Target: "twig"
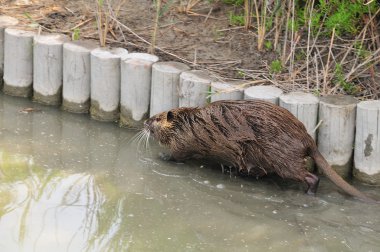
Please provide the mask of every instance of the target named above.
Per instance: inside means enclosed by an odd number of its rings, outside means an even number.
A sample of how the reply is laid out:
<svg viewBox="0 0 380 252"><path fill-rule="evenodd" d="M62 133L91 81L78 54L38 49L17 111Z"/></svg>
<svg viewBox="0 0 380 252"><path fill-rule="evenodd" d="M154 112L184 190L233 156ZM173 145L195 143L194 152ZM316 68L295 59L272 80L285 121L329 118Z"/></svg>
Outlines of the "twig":
<svg viewBox="0 0 380 252"><path fill-rule="evenodd" d="M313 130L312 133L315 133L319 127L320 127L323 122L323 120L320 120Z"/></svg>
<svg viewBox="0 0 380 252"><path fill-rule="evenodd" d="M327 85L327 77L329 72L330 56L332 53L332 47L334 40L335 32L335 28L334 26L332 33L331 39L330 42L329 51L327 59L326 67L324 73L324 82L323 91L324 95L326 93Z"/></svg>
<svg viewBox="0 0 380 252"><path fill-rule="evenodd" d="M286 54L287 39L288 35L288 25L290 16L290 12L288 9L287 14L287 19L285 29L284 42L282 56L281 62L282 60L282 65L284 65L287 63L285 62L286 60L285 56Z"/></svg>
<svg viewBox="0 0 380 252"><path fill-rule="evenodd" d="M317 56L318 55L314 54L314 63L315 67L316 83L317 86L316 89L319 93L320 87L319 78L318 63Z"/></svg>
<svg viewBox="0 0 380 252"><path fill-rule="evenodd" d="M211 14L213 10L213 8L211 7L204 21L204 23L206 23Z"/></svg>
<svg viewBox="0 0 380 252"><path fill-rule="evenodd" d="M372 65L380 62L380 48L371 54L371 56L366 59L366 60L359 64L355 67L347 74L345 76L345 80L349 81L357 77L362 73L367 70L370 66L367 66L365 69L358 73L354 75L352 74L356 73L362 67L370 64ZM352 76L353 75L353 78Z"/></svg>
<svg viewBox="0 0 380 252"><path fill-rule="evenodd" d="M72 10L65 6L64 8L72 14L75 15L75 14Z"/></svg>
<svg viewBox="0 0 380 252"><path fill-rule="evenodd" d="M309 63L310 47L309 48L310 42L311 26L311 22L313 10L314 4L314 0L312 0L311 5L309 12L310 12L308 25L307 48L306 63L306 67L307 83L307 87L308 91L310 87L309 74Z"/></svg>
<svg viewBox="0 0 380 252"><path fill-rule="evenodd" d="M197 13L192 11L187 11L187 15L192 16L197 16L204 17L208 19L221 20L223 20L218 18L217 18L210 15L206 15Z"/></svg>
<svg viewBox="0 0 380 252"><path fill-rule="evenodd" d="M93 20L93 17L90 18L82 22L71 28L70 29L70 30L74 30L86 24L92 20Z"/></svg>
<svg viewBox="0 0 380 252"><path fill-rule="evenodd" d="M108 9L109 11L110 17L113 21L113 25L112 26L115 24L115 21L113 20L117 19L117 16L113 10L111 5L109 1L110 0L107 0ZM120 25L116 21L117 27L118 28L123 39L126 44L127 42L127 41L122 29ZM120 4L119 11L120 11L121 6L124 2L124 0L122 0L121 2L120 0Z"/></svg>
<svg viewBox="0 0 380 252"><path fill-rule="evenodd" d="M251 0L244 0L244 18L245 20L244 25L246 30L248 30L251 25L251 21L252 7ZM256 5L256 0L255 3Z"/></svg>
<svg viewBox="0 0 380 252"><path fill-rule="evenodd" d="M161 0L157 0L156 3L156 13L154 25L154 29L152 35L151 44L148 51L149 53L154 54L156 42L157 33L158 29L158 25L160 16L161 8Z"/></svg>
<svg viewBox="0 0 380 252"><path fill-rule="evenodd" d="M197 50L198 49L194 48L194 56L193 65L197 65Z"/></svg>
<svg viewBox="0 0 380 252"><path fill-rule="evenodd" d="M109 17L114 20L115 20L121 27L125 29L140 40L145 43L149 45L151 45L152 44L137 34L131 29L130 28L119 21L111 16ZM182 61L183 62L190 64L193 64L193 62L192 62L167 51L162 49L161 48L156 46L155 49L156 49L166 54L176 58Z"/></svg>
<svg viewBox="0 0 380 252"><path fill-rule="evenodd" d="M295 0L291 0L292 8L292 18L291 35L291 42L290 53L292 60L291 59L289 70L292 74L294 67L295 47L297 42L295 38L296 34L295 33ZM294 84L294 79L291 74L292 80L293 86ZM288 59L287 60L288 62Z"/></svg>

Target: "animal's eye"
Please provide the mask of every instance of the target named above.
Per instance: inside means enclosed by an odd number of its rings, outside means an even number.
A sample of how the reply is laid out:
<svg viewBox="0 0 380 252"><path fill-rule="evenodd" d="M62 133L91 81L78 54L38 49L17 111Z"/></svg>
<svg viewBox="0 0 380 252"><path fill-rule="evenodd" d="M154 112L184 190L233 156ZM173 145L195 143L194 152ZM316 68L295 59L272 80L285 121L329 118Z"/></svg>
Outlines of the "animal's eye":
<svg viewBox="0 0 380 252"><path fill-rule="evenodd" d="M161 118L157 117L155 120L158 122L161 121Z"/></svg>

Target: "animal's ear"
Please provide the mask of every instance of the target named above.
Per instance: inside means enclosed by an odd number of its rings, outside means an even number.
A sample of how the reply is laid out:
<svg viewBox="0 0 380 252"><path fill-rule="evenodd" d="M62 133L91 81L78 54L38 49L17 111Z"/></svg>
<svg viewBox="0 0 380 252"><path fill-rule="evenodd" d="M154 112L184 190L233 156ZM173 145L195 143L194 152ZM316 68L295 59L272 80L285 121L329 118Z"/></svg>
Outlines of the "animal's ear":
<svg viewBox="0 0 380 252"><path fill-rule="evenodd" d="M174 119L174 115L172 111L168 111L167 114L167 118L166 118L168 122L170 122Z"/></svg>

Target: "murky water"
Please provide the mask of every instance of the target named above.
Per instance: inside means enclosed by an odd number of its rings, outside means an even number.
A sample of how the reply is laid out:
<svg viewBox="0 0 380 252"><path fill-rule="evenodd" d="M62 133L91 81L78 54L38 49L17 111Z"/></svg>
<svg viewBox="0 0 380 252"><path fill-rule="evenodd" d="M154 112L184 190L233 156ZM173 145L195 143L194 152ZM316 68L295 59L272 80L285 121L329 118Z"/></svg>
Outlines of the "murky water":
<svg viewBox="0 0 380 252"><path fill-rule="evenodd" d="M160 161L156 155L162 148L152 143L148 152L140 145L141 152L130 140L135 133L119 128L115 125L95 122L82 115L75 115L35 104L23 99L18 99L0 95L0 251L7 251L234 251L380 251L380 207L361 203L342 196L330 182L322 180L318 197L310 197L303 194L302 186L277 179L256 180L252 178L236 177L218 168L211 168L200 163L178 164ZM380 197L380 188L357 185L363 191ZM19 112L26 107L34 107L43 110L30 113Z"/></svg>

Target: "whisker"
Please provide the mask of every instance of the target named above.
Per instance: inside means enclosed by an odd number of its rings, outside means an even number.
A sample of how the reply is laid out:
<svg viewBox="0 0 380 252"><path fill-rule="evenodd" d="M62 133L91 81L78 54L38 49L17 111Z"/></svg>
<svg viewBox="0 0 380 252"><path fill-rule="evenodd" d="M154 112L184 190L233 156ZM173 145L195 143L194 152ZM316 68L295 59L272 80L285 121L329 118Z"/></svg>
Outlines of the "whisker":
<svg viewBox="0 0 380 252"><path fill-rule="evenodd" d="M146 135L145 131L146 130L142 131L140 137L138 138L137 147L138 151L141 152L141 148L140 148L143 141L144 141L145 135Z"/></svg>
<svg viewBox="0 0 380 252"><path fill-rule="evenodd" d="M129 140L127 143L128 144L135 143L139 137L143 134L143 130L142 130L138 132L131 138Z"/></svg>
<svg viewBox="0 0 380 252"><path fill-rule="evenodd" d="M147 135L146 142L146 150L149 151L150 149L149 141L150 137L150 130Z"/></svg>
<svg viewBox="0 0 380 252"><path fill-rule="evenodd" d="M145 144L145 150L147 150L147 145L149 133L147 134L146 135L146 136L144 140L145 140L144 146Z"/></svg>
<svg viewBox="0 0 380 252"><path fill-rule="evenodd" d="M128 142L129 144L134 143L132 144L136 144L137 153L135 154L140 154L144 152L149 152L150 154L150 144L149 140L151 132L147 129L144 128L133 136Z"/></svg>
<svg viewBox="0 0 380 252"><path fill-rule="evenodd" d="M149 139L149 135L150 131L146 130L144 130L141 138L139 142L139 146L139 150L142 151L142 148L140 148L141 145L141 147L144 146L146 151L147 147L146 144L148 137Z"/></svg>
<svg viewBox="0 0 380 252"><path fill-rule="evenodd" d="M146 143L146 151L150 154L148 155L152 155L150 146L150 142L149 141L151 132L149 131L147 132Z"/></svg>

